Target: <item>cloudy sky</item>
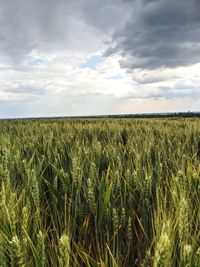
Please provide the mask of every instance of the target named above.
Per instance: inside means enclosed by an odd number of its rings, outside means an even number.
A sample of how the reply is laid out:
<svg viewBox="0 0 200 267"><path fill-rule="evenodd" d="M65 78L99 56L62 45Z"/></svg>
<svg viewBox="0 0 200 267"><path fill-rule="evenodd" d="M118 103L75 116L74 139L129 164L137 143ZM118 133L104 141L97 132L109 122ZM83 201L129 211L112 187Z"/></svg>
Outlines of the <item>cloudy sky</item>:
<svg viewBox="0 0 200 267"><path fill-rule="evenodd" d="M17 117L105 114L183 111L195 111L200 110L200 0L194 0L41 0L0 0L0 118Z"/></svg>

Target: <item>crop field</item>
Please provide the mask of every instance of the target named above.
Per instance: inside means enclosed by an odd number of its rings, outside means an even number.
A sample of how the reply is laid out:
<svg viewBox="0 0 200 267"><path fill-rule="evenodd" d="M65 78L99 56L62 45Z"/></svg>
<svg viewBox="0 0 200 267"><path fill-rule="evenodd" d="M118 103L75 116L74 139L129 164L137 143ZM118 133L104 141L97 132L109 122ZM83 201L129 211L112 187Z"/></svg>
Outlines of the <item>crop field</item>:
<svg viewBox="0 0 200 267"><path fill-rule="evenodd" d="M188 267L200 266L200 119L179 119L76 119L44 120L0 121L0 266L22 267L41 267L45 266L54 267L130 267L134 266L149 267L171 267L175 266Z"/></svg>

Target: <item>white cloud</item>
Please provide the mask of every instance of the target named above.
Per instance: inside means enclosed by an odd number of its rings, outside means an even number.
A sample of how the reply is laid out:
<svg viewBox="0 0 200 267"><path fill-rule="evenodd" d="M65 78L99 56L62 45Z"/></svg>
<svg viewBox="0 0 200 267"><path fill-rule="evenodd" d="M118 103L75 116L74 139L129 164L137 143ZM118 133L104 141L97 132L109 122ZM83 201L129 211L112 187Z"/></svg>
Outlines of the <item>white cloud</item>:
<svg viewBox="0 0 200 267"><path fill-rule="evenodd" d="M193 24L193 10L191 4L187 4L190 8L190 14L188 23L184 24L179 33L182 39L177 41L182 45L181 40L185 41L192 35L192 40L195 45L184 41L183 47L188 51L185 59L177 53L178 64L173 64L173 56L169 58L170 49L175 47L173 42L178 40L171 37L171 32L167 26L171 21L159 15L158 10L163 10L164 1L151 1L151 5L146 3L149 1L140 1L111 0L107 1L95 0L45 1L33 0L28 1L22 0L4 1L0 0L1 7L0 14L0 117L75 115L142 112L146 111L155 112L177 110L197 110L199 106L200 92L200 65L194 53L190 63L190 53L198 50L199 41L196 29L191 30L189 26ZM160 37L154 32L155 26L162 36L162 22L166 29L167 36L161 44L164 51L154 48L154 37L148 29L152 27L157 45ZM176 23L179 27L185 17L179 16L179 8L172 17L174 35L177 30ZM145 60L151 60L149 53L154 55L153 65L145 66ZM169 64L162 65L163 55ZM169 37L173 40L168 44L165 40ZM91 60L97 58L92 68ZM198 15L194 21L198 26ZM188 36L184 35L185 28ZM183 58L185 64L181 64ZM134 46L137 40L140 41ZM142 18L139 14L143 14Z"/></svg>
<svg viewBox="0 0 200 267"><path fill-rule="evenodd" d="M199 90L200 79L198 75L200 68L200 64L188 67L183 67L175 69L137 70L133 74L121 69L119 64L120 56L114 55L101 61L95 68L81 68L80 64L88 59L88 53L74 53L73 56L67 51L60 53L40 53L36 51L32 51L27 57L20 69L8 69L0 72L0 101L15 102L29 107L22 116L30 116L34 114L38 116L76 115L83 114L88 114L128 112L128 113L135 112L163 110L167 107L169 112L173 107L175 98L177 103L188 102L183 98L189 98L188 103L190 103L193 95L196 99L200 97L200 88ZM42 64L29 65L30 59L33 62L40 59ZM152 99L161 99L160 102ZM33 113L36 106L38 108ZM172 99L170 103L168 99ZM177 107L182 106L177 104Z"/></svg>

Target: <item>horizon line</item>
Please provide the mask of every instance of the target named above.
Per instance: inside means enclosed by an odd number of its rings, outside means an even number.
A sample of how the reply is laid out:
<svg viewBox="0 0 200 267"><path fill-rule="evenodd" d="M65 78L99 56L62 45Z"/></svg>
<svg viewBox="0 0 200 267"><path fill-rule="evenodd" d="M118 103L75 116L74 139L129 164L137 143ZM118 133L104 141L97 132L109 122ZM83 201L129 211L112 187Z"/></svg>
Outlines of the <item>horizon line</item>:
<svg viewBox="0 0 200 267"><path fill-rule="evenodd" d="M16 117L0 118L0 120L28 120L47 119L77 119L81 118L85 119L90 118L152 118L161 117L165 118L170 117L200 117L200 111L189 111L185 112L156 112L134 113L114 114L94 115L75 115L69 116L71 115L55 116L40 116L42 117L37 116L25 117Z"/></svg>

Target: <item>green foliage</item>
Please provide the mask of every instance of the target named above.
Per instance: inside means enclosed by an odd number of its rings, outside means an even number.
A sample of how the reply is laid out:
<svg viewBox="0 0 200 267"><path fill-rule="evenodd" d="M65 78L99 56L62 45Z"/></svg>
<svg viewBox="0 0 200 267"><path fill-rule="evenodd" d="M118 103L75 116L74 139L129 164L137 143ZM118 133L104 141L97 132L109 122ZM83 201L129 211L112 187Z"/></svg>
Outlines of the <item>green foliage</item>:
<svg viewBox="0 0 200 267"><path fill-rule="evenodd" d="M0 266L23 266L38 267L55 266L122 267L139 266L147 267L200 266L200 146L200 123L198 119L67 119L61 120L0 121Z"/></svg>

